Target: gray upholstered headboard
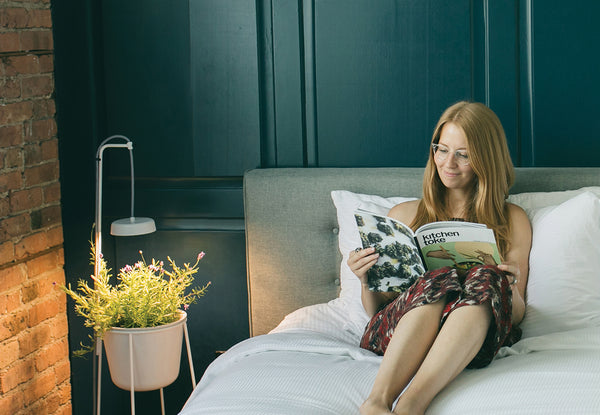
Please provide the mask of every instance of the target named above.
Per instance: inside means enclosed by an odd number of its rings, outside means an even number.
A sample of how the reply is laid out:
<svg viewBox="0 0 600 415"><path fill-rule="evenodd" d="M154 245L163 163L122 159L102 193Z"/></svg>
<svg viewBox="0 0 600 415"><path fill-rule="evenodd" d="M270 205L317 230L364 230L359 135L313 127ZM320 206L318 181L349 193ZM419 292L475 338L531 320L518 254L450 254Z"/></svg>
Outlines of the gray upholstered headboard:
<svg viewBox="0 0 600 415"><path fill-rule="evenodd" d="M247 266L249 298L250 328L252 336L266 333L276 326L286 314L303 306L326 302L336 297L339 289L339 264L341 257L337 247L337 224L336 211L329 193L333 190L347 190L359 193L375 194L386 197L395 196L421 196L422 168L282 168L251 170L244 175L244 200L247 249ZM600 168L518 168L516 182L510 193L575 189L585 186L600 185Z"/></svg>

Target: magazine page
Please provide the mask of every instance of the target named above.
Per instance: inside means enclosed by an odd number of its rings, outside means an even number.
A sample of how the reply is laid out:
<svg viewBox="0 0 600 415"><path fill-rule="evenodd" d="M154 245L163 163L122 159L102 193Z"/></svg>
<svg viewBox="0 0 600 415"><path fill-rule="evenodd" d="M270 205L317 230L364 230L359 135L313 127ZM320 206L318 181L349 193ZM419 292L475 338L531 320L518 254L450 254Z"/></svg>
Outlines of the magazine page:
<svg viewBox="0 0 600 415"><path fill-rule="evenodd" d="M459 272L468 269L475 265L497 265L501 262L493 231L484 225L465 222L438 222L437 225L419 229L416 238L421 250L422 257L428 270L437 269L447 266L455 267Z"/></svg>
<svg viewBox="0 0 600 415"><path fill-rule="evenodd" d="M377 263L367 272L370 290L378 292L402 292L411 285L421 275L425 272L418 247L415 242L412 230L405 225L391 218L362 210L356 210L355 216L363 248L374 246L380 256Z"/></svg>

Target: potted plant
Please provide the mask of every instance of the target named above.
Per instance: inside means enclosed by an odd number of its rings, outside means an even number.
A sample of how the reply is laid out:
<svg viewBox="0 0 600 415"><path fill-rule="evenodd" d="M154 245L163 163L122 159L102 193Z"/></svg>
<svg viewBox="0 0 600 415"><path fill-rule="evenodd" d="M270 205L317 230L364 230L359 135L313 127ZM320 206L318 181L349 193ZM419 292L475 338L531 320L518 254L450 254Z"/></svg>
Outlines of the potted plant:
<svg viewBox="0 0 600 415"><path fill-rule="evenodd" d="M191 267L187 262L181 268L168 256L169 269L160 261L153 259L148 264L140 250L141 260L132 265L127 265L120 269L115 285L111 283L111 269L107 268L105 260L101 257L97 277L92 276L93 286L79 279L77 290L73 290L70 285L61 287L65 293L74 300L76 313L85 318L84 325L93 329L96 339L104 341L112 381L120 388L130 390L132 384L130 375L131 355L135 369L133 385L136 391L159 389L173 382L178 376L184 325L187 317L185 310L200 297L205 294L210 282L201 288L189 289L198 270L199 261L204 257L204 252L200 253ZM80 356L94 349L93 345L82 345L82 348L73 353ZM95 249L92 243L92 264L95 259Z"/></svg>

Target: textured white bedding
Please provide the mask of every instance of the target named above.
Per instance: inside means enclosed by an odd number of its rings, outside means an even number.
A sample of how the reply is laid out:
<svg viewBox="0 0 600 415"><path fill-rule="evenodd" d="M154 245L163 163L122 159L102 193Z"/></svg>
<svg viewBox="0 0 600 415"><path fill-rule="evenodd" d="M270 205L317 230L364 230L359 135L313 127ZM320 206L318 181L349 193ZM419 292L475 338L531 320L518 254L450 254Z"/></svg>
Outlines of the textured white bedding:
<svg viewBox="0 0 600 415"><path fill-rule="evenodd" d="M270 334L254 337L236 345L215 361L207 370L180 415L257 414L357 414L359 406L370 390L380 362L380 357L357 347L361 332L355 323L349 323L346 306L341 298L328 303L307 307L291 314ZM600 328L594 327L527 338L508 348L504 348L488 368L463 371L434 401L426 414L517 414L521 415L542 414L600 414Z"/></svg>
<svg viewBox="0 0 600 415"><path fill-rule="evenodd" d="M509 348L503 348L494 361L486 368L478 370L466 370L436 397L426 414L512 414L516 415L537 414L600 414L600 327L562 332L558 332L537 337L526 338Z"/></svg>

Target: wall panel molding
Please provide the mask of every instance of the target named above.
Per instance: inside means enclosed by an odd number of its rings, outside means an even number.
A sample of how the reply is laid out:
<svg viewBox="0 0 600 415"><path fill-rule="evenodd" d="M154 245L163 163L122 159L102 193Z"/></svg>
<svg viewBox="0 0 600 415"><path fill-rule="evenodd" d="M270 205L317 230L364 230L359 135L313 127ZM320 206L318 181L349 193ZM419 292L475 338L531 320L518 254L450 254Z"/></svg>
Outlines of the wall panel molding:
<svg viewBox="0 0 600 415"><path fill-rule="evenodd" d="M277 167L304 166L305 138L304 101L303 78L304 74L303 61L303 43L302 12L298 0L279 0L272 3L272 9L274 72L274 94Z"/></svg>
<svg viewBox="0 0 600 415"><path fill-rule="evenodd" d="M258 80L260 123L260 153L261 167L277 167L277 159L275 101L273 42L273 5L272 0L256 0L257 14L257 43L258 65Z"/></svg>
<svg viewBox="0 0 600 415"><path fill-rule="evenodd" d="M309 167L316 167L319 165L318 150L318 124L316 70L315 32L316 28L315 0L303 0L302 18L303 28L303 86L303 103L304 110L303 114L304 122L305 165Z"/></svg>
<svg viewBox="0 0 600 415"><path fill-rule="evenodd" d="M519 121L520 147L520 166L535 166L535 139L534 116L534 74L533 65L534 65L533 44L533 0L520 0L519 9L519 21L518 29L520 50L519 48L519 66L518 70L519 78Z"/></svg>

